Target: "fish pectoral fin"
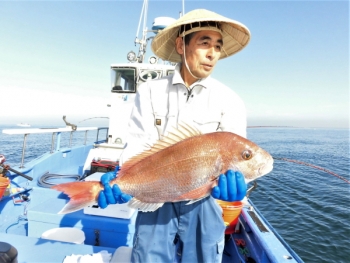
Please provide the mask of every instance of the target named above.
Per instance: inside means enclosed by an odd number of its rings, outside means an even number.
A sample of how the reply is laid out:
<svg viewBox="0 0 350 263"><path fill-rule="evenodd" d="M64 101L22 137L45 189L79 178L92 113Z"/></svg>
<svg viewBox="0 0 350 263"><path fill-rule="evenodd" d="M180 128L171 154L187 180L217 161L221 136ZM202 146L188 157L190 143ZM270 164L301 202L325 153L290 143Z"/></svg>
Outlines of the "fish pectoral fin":
<svg viewBox="0 0 350 263"><path fill-rule="evenodd" d="M152 212L163 206L164 203L149 203L143 202L138 199L134 197L128 202L128 206L132 208L137 209L140 211L145 212Z"/></svg>
<svg viewBox="0 0 350 263"><path fill-rule="evenodd" d="M218 156L215 162L214 169L214 174L217 174L218 176L216 178L219 176L223 168L223 165L222 156L218 155Z"/></svg>

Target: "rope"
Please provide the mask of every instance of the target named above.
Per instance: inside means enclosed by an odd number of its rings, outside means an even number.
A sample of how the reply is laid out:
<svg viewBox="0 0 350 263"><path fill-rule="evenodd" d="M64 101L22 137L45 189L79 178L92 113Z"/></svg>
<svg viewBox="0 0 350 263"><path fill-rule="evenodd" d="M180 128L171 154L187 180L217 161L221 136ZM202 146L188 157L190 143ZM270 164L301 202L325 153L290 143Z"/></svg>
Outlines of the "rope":
<svg viewBox="0 0 350 263"><path fill-rule="evenodd" d="M53 174L45 173L45 174L38 178L37 183L40 186L45 188L49 188L56 184L48 181L55 179L60 179L65 178L63 179L72 178L76 180L74 181L79 181L80 179L80 175L69 175ZM61 181L60 183L62 183Z"/></svg>
<svg viewBox="0 0 350 263"><path fill-rule="evenodd" d="M343 177L331 171L321 167L304 162L290 159L285 158L273 157L273 159L284 161L290 162L294 163L311 167L328 173L336 177L337 177L342 180L349 184L350 184L350 181Z"/></svg>

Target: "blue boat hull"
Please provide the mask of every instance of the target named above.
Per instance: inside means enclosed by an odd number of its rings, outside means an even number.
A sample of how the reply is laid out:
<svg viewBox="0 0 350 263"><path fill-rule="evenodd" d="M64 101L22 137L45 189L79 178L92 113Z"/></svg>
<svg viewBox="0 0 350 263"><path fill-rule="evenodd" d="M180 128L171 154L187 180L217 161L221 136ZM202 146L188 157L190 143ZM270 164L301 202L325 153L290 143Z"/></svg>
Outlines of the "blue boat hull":
<svg viewBox="0 0 350 263"><path fill-rule="evenodd" d="M93 145L84 145L76 147L56 150L52 153L48 153L26 164L24 168L15 168L21 172L34 178L31 182L22 177L11 174L11 187L19 187L23 188L30 201L25 201L15 204L14 200L18 200L19 194L12 197L6 196L0 201L1 220L0 229L0 240L11 243L18 251L18 262L62 262L65 256L73 254L89 254L104 250L114 253L118 247L132 247L132 241L134 230L134 224L137 212L129 219L123 219L84 214L83 210L64 215L57 214L68 200L66 196L54 190L38 186L37 181L47 172L66 175L78 175L82 176L88 172L83 170L84 164ZM249 205L243 208L239 221L239 226L236 233L226 236L226 243L222 262L303 262L274 230L262 216L254 205L249 200ZM58 227L70 227L77 228L83 231L85 235L84 245L78 245L57 241L42 239L41 235L46 231Z"/></svg>

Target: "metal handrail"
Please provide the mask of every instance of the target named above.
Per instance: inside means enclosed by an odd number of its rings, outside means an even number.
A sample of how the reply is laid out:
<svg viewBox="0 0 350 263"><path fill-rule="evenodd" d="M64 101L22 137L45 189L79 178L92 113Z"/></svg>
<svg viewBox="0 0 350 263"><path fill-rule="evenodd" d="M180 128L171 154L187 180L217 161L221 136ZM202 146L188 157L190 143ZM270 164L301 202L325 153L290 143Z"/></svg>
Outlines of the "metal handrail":
<svg viewBox="0 0 350 263"><path fill-rule="evenodd" d="M21 163L20 168L23 168L24 159L26 146L26 141L28 134L24 134L24 138L23 143L22 150Z"/></svg>
<svg viewBox="0 0 350 263"><path fill-rule="evenodd" d="M108 127L79 127L74 130L73 131L71 127L67 127L63 128L48 128L50 129L42 128L19 129L4 129L1 133L12 135L18 135L23 134L24 136L23 144L22 148L21 165L18 167L23 168L24 166L24 161L26 146L27 137L30 133L31 134L52 133L51 148L50 154L54 152L55 140L57 134L57 140L56 150L57 152L60 148L60 143L61 133L64 132L71 132L70 137L69 148L71 148L71 144L73 135L73 132L78 131L85 131L85 134L84 145L86 145L87 139L87 132L93 130L97 130L97 140L98 142L99 131L106 128L107 132L106 140L107 142L108 134Z"/></svg>
<svg viewBox="0 0 350 263"><path fill-rule="evenodd" d="M54 150L55 138L56 133L54 133L56 132L52 133L51 148L50 154L51 152L52 154Z"/></svg>

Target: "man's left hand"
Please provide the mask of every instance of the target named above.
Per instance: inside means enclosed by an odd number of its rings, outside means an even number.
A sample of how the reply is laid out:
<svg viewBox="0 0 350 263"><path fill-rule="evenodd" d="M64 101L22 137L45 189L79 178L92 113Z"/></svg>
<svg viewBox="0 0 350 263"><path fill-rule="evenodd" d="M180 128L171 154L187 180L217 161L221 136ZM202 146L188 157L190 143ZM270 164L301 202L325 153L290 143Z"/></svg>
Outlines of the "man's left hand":
<svg viewBox="0 0 350 263"><path fill-rule="evenodd" d="M247 186L245 182L243 174L240 172L231 170L227 170L226 174L221 174L219 177L218 181L218 185L213 188L211 194L214 198L219 199L225 201L238 201L242 200L245 196L247 192Z"/></svg>

